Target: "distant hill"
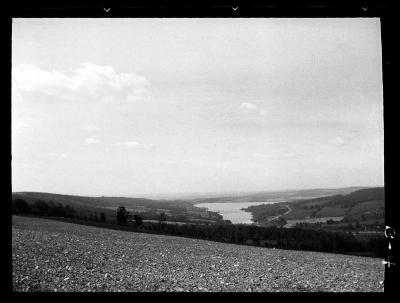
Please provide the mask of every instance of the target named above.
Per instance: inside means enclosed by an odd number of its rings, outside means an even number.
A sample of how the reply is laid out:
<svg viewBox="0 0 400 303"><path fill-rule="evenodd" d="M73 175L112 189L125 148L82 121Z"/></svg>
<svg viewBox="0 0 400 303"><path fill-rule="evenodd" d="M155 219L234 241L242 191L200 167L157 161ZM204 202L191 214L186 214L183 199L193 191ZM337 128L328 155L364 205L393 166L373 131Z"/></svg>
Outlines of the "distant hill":
<svg viewBox="0 0 400 303"><path fill-rule="evenodd" d="M358 190L347 195L339 197L336 198L331 200L328 204L331 206L348 206L369 201L375 201L373 200L384 201L385 199L385 191L383 187L379 187L377 188L371 188Z"/></svg>
<svg viewBox="0 0 400 303"><path fill-rule="evenodd" d="M345 195L360 189L364 189L366 187L347 187L345 188L325 188L315 189L293 190L272 191L268 191L252 193L245 193L233 195L227 195L215 197L199 198L189 200L188 202L196 204L197 203L207 203L230 202L257 202L271 200L282 200L291 201L301 199L309 199L334 195Z"/></svg>
<svg viewBox="0 0 400 303"><path fill-rule="evenodd" d="M16 192L12 194L12 199L22 199L31 204L38 200L42 200L46 202L52 201L56 203L60 203L65 206L68 205L83 213L104 212L109 215L114 215L115 211L119 206L123 206L127 209L133 211L143 211L158 212L162 211L166 213L180 214L184 213L188 209L193 209L192 205L183 201L159 201L150 199L140 198L110 197L94 197L80 196L38 192Z"/></svg>
<svg viewBox="0 0 400 303"><path fill-rule="evenodd" d="M129 197L105 197L107 196L95 197L57 194L53 193L37 192L16 192L12 193L12 199L20 198L32 203L36 200L53 201L67 205L79 207L97 207L104 208L117 207L122 205L128 208L140 207L161 208L169 208L174 209L191 208L193 204L202 203L225 202L253 202L264 201L273 199L290 201L298 199L307 199L331 195L344 195L355 191L363 187L350 187L346 188L322 189L289 190L287 191L270 191L250 193L246 193L227 195L215 197L184 199L156 199Z"/></svg>
<svg viewBox="0 0 400 303"><path fill-rule="evenodd" d="M46 201L52 201L73 206L96 207L117 207L122 205L128 208L133 207L141 206L155 208L159 207L162 208L183 208L186 206L190 206L191 204L176 200L166 201L155 200L143 198L114 197L93 197L69 195L56 194L52 193L34 192L16 192L11 194L13 199L20 198L25 200L29 203L40 199Z"/></svg>
<svg viewBox="0 0 400 303"><path fill-rule="evenodd" d="M265 223L270 222L270 218L282 215L281 217L286 220L304 220L312 218L343 217L349 222L357 220L374 222L383 220L385 211L385 191L383 187L378 187L374 188L366 188L357 190L344 195L342 194L338 195L326 196L310 199L302 199L273 204L266 204L250 206L245 210L252 213L254 222Z"/></svg>
<svg viewBox="0 0 400 303"><path fill-rule="evenodd" d="M184 222L191 221L213 223L218 222L222 222L222 216L215 212L207 211L209 210L194 207L193 204L182 200L155 200L144 198L116 197L94 197L80 196L38 192L14 192L12 195L12 200L20 199L25 200L28 204L32 204L39 200L49 203L52 202L72 207L82 215L86 215L104 213L107 217L111 218L115 217L116 210L120 206L124 206L131 214L140 213L143 219L152 220L157 220L160 213L164 213L169 220Z"/></svg>

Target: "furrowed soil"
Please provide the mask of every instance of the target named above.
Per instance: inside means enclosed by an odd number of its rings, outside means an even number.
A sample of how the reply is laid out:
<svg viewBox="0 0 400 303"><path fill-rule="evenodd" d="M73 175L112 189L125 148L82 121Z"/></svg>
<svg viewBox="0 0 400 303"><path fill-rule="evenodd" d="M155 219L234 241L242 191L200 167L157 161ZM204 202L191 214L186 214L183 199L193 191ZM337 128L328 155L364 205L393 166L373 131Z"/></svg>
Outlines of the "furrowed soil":
<svg viewBox="0 0 400 303"><path fill-rule="evenodd" d="M12 268L13 291L143 291L147 292L162 291L183 291L238 292L257 291L266 292L335 291L380 292L384 290L384 267L381 259L314 252L284 250L219 243L210 241L179 237L120 231L86 226L43 219L13 216L12 237Z"/></svg>

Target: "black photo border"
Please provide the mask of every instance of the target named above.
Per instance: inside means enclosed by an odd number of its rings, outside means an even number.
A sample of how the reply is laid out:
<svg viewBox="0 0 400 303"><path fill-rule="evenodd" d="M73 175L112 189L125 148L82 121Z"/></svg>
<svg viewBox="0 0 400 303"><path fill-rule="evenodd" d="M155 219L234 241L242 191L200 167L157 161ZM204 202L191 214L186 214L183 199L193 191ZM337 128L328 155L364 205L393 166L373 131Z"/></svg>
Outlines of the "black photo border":
<svg viewBox="0 0 400 303"><path fill-rule="evenodd" d="M287 1L250 0L244 1L239 0L191 1L154 1L150 0L126 1L78 1L34 1L28 2L14 1L2 10L3 49L7 54L2 56L4 62L3 69L5 88L1 91L5 94L2 104L2 123L3 153L3 172L5 176L2 183L7 196L2 203L6 206L2 222L8 247L7 256L7 271L3 271L6 275L3 286L7 285L8 290L13 296L25 298L24 294L12 293L12 276L11 231L12 227L11 204L11 194L12 190L11 181L11 64L12 18L19 18L184 18L345 18L374 17L380 18L381 26L383 85L384 113L384 165L385 187L385 224L397 232L395 238L390 240L391 248L388 252L388 256L384 261L393 263L382 264L385 268L385 289L384 294L395 293L398 277L398 247L400 227L398 217L399 213L395 193L399 150L396 143L396 101L399 73L399 60L400 50L396 41L400 34L400 14L398 10L399 6L390 1L296 1L291 3ZM234 294L232 299L244 295L250 299L260 300L265 298L265 294ZM183 294L164 294L155 298L182 298L189 299ZM44 297L54 300L56 295L47 293ZM344 295L352 296L349 294L334 294L335 301ZM211 294L195 294L204 300ZM296 292L296 298L300 299L303 295ZM110 295L102 294L107 301ZM223 294L212 294L217 297ZM306 296L314 296L308 292ZM274 297L276 294L266 294Z"/></svg>

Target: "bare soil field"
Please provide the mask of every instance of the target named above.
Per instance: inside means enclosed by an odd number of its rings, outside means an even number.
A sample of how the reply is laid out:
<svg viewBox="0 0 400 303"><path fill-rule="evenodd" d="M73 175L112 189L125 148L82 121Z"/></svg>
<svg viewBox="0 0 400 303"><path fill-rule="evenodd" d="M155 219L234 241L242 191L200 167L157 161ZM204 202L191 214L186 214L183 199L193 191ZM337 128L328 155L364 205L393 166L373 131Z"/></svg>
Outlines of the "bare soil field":
<svg viewBox="0 0 400 303"><path fill-rule="evenodd" d="M160 291L176 291L245 292L249 291L268 292L330 291L339 292L383 292L384 267L381 259L314 252L282 250L220 243L188 238L111 230L43 219L13 216L12 237L12 278L14 291L143 291L147 292Z"/></svg>

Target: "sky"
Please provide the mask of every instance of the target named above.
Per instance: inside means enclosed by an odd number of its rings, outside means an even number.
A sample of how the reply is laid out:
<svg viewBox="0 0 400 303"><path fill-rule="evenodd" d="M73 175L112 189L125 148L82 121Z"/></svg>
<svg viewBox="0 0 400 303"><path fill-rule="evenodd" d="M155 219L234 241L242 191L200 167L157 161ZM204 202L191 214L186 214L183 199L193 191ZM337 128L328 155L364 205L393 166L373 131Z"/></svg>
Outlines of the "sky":
<svg viewBox="0 0 400 303"><path fill-rule="evenodd" d="M380 22L378 18L293 19L262 18L246 19L231 18L145 19L53 19L15 18L12 27L12 190L87 195L143 196L157 194L259 191L357 186L383 186L383 108Z"/></svg>

